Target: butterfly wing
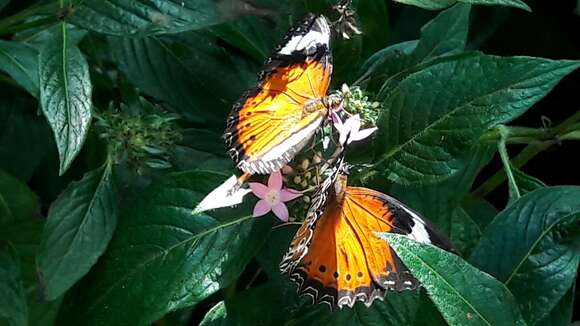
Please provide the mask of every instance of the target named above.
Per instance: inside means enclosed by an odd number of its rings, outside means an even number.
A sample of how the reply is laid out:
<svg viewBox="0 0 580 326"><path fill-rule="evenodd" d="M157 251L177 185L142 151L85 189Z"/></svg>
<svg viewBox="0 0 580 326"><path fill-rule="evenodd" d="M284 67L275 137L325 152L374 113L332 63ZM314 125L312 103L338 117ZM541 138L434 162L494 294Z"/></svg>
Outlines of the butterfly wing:
<svg viewBox="0 0 580 326"><path fill-rule="evenodd" d="M452 245L445 237L437 233L431 224L414 212L393 198L370 189L345 186L343 194L331 194L325 211L316 223L309 246L299 262L294 263L295 268L287 272L292 280L297 283L299 292L310 295L316 303L326 303L333 307L353 306L356 301L362 301L369 307L375 299L383 299L388 290L399 291L416 288L418 283L387 243L376 236L374 232L391 232L405 234L418 241L437 245L447 250L452 250Z"/></svg>
<svg viewBox="0 0 580 326"><path fill-rule="evenodd" d="M326 17L310 14L301 22L292 28L267 62L264 70L260 73L258 87L251 90L239 101L235 104L228 120L228 126L224 135L230 156L234 159L238 168L245 172L267 174L276 171L291 160L297 152L301 150L316 131L327 115L327 110L322 101L329 87L332 69L330 46L330 30Z"/></svg>

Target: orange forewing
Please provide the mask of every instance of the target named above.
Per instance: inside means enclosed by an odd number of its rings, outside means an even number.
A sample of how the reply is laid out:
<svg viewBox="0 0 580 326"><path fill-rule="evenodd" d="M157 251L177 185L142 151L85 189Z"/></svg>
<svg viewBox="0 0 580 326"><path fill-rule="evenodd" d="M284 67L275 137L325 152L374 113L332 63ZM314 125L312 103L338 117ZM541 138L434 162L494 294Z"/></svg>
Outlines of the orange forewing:
<svg viewBox="0 0 580 326"><path fill-rule="evenodd" d="M325 113L319 111L304 115L303 108L306 101L313 99L321 98L325 95L329 85L330 71L321 62L313 60L309 62L278 68L267 77L262 84L261 89L255 95L248 97L237 115L236 131L238 141L245 155L249 159L256 158L268 151L269 149L285 140L293 133L303 128Z"/></svg>

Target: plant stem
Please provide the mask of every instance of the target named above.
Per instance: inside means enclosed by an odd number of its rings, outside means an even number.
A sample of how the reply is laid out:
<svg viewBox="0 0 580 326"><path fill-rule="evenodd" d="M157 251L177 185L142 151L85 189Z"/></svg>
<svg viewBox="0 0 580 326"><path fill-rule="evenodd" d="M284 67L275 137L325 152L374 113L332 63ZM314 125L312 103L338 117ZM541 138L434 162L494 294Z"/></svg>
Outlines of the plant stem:
<svg viewBox="0 0 580 326"><path fill-rule="evenodd" d="M580 110L552 129L553 141L534 142L525 147L518 155L511 160L512 166L520 168L541 152L555 144L559 143L559 140L567 138L566 137L560 138L559 135L564 135L575 132L571 129L578 126L578 122L580 121ZM472 192L472 196L481 198L486 196L505 181L506 175L503 169L496 173ZM509 138L507 142L509 143Z"/></svg>
<svg viewBox="0 0 580 326"><path fill-rule="evenodd" d="M227 299L231 298L235 295L236 291L237 284L237 280L234 280L229 286L223 289L223 294L225 299Z"/></svg>
<svg viewBox="0 0 580 326"><path fill-rule="evenodd" d="M497 144L499 154L502 162L504 166L504 170L507 175L510 194L511 195L513 194L515 200L519 199L521 196L516 182L511 169L509 156L507 152L506 141L510 134L510 130L503 125L501 125L496 128L501 136L500 140Z"/></svg>

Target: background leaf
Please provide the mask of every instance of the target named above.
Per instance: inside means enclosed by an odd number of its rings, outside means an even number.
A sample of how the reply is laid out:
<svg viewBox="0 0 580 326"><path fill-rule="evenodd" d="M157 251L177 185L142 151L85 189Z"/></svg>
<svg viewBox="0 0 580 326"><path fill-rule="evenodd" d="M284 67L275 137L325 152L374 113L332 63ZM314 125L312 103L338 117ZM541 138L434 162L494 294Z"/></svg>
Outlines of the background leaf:
<svg viewBox="0 0 580 326"><path fill-rule="evenodd" d="M254 6L250 2L225 0L216 1L208 0L155 0L151 1L139 0L127 3L122 0L86 0L78 2L69 18L70 22L83 28L101 33L120 36L137 35L145 35L165 33L176 33L205 28L222 22L226 20L249 14L262 14L270 12Z"/></svg>
<svg viewBox="0 0 580 326"><path fill-rule="evenodd" d="M380 235L392 246L403 262L426 289L435 304L447 322L451 325L525 325L515 300L507 288L500 282L470 265L458 256L430 245L420 244L401 235L386 233Z"/></svg>
<svg viewBox="0 0 580 326"><path fill-rule="evenodd" d="M255 222L251 215L239 215L240 211L252 212L249 206L241 210L222 210L207 214L192 215L192 210L207 193L229 176L213 172L192 171L169 175L164 181L153 186L122 211L119 226L107 252L92 271L65 300L65 305L59 316L59 323L107 324L124 325L147 325L169 311L194 305L213 293L229 285L237 277L264 242L271 226L271 219L265 219Z"/></svg>
<svg viewBox="0 0 580 326"><path fill-rule="evenodd" d="M29 93L35 97L39 97L38 56L38 51L35 49L25 44L14 42L0 40L0 70L4 71L10 75L17 82L26 89Z"/></svg>
<svg viewBox="0 0 580 326"><path fill-rule="evenodd" d="M31 218L38 214L39 205L37 196L29 189L27 185L1 170L0 171L0 225L4 225L12 222L26 220Z"/></svg>
<svg viewBox="0 0 580 326"><path fill-rule="evenodd" d="M23 181L27 181L31 178L50 148L51 140L51 134L45 119L37 115L37 104L30 99L26 98L10 98L14 90L9 88L0 89L0 96L4 99L0 103L0 147L0 157L5 158L0 161L0 168L11 175L12 175Z"/></svg>
<svg viewBox="0 0 580 326"><path fill-rule="evenodd" d="M62 175L68 168L81 149L88 130L91 118L91 96L92 90L90 80L88 65L82 54L69 38L66 25L62 23L55 31L54 39L48 42L40 52L40 100L43 112L53 130L60 158L60 174Z"/></svg>
<svg viewBox="0 0 580 326"><path fill-rule="evenodd" d="M230 112L232 104L255 79L255 66L251 72L243 62L233 57L217 46L215 38L197 33L187 33L171 39L158 37L138 38L109 38L109 44L115 61L131 82L144 92L167 103L186 120L221 128L225 125L226 116Z"/></svg>
<svg viewBox="0 0 580 326"><path fill-rule="evenodd" d="M535 58L519 57L503 58L479 54L460 56L432 66L410 75L388 94L383 103L383 108L389 108L380 117L378 134L380 158L377 165L384 169L388 178L397 183L431 182L452 175L457 169L457 155L467 150L476 143L479 136L488 128L498 124L510 121L520 115L541 98L564 76L578 67L580 63L576 61L557 61Z"/></svg>
<svg viewBox="0 0 580 326"><path fill-rule="evenodd" d="M541 188L525 195L502 211L487 228L481 240L470 259L477 267L489 273L507 285L518 300L524 316L530 325L535 325L550 312L571 286L574 281L580 258L578 237L580 213L580 204L578 200L580 193L580 187L561 186ZM497 255L503 248L509 248L510 255Z"/></svg>
<svg viewBox="0 0 580 326"><path fill-rule="evenodd" d="M28 323L28 310L24 288L22 283L19 259L15 250L8 242L0 241L0 323L4 318L10 326L26 326Z"/></svg>
<svg viewBox="0 0 580 326"><path fill-rule="evenodd" d="M524 2L520 0L394 0L398 2L416 6L421 8L433 10L437 10L445 8L457 2L473 4L486 5L494 5L509 6L521 9L528 11L532 11L531 10L528 5Z"/></svg>
<svg viewBox="0 0 580 326"><path fill-rule="evenodd" d="M44 288L44 294L48 300L53 300L60 296L89 271L105 250L114 232L117 221L117 210L114 186L111 171L111 166L107 163L102 167L88 173L79 182L71 183L53 204L49 212L38 257L38 266Z"/></svg>
<svg viewBox="0 0 580 326"><path fill-rule="evenodd" d="M372 55L363 65L361 69L363 73L357 82L364 84L366 89L378 93L392 89L397 83L424 63L436 57L453 54L464 50L468 32L470 7L469 5L458 4L442 12L421 28L421 36L418 42L408 41L390 46Z"/></svg>

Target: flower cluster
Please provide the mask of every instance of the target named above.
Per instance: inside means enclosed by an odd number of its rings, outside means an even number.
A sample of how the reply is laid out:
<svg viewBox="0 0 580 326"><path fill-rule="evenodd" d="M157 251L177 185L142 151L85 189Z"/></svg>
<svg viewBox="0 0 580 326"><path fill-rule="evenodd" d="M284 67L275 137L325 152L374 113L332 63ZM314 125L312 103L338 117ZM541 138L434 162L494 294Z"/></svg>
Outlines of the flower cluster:
<svg viewBox="0 0 580 326"><path fill-rule="evenodd" d="M359 86L350 87L345 84L343 84L340 91L337 92L343 99L346 110L354 114L359 114L364 126L376 125L380 111L380 102L370 101L367 95L366 96Z"/></svg>
<svg viewBox="0 0 580 326"><path fill-rule="evenodd" d="M181 135L175 123L176 115L168 113L144 101L140 101L142 105L148 106L146 112L140 113L131 112L123 103L118 113L110 110L97 116L95 124L99 131L99 138L107 140L109 147L109 154L116 163L126 164L140 174L144 168L157 169L166 169L171 167L170 157L176 145L181 139Z"/></svg>

